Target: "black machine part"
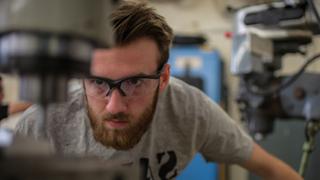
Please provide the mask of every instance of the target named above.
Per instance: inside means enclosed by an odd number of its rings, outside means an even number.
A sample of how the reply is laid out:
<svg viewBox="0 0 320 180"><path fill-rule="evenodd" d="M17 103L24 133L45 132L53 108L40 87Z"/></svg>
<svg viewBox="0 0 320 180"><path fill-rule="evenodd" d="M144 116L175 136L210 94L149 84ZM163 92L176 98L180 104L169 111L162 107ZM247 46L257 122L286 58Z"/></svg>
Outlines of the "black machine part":
<svg viewBox="0 0 320 180"><path fill-rule="evenodd" d="M319 24L317 23L319 20L317 17L319 13L315 10L315 6L313 0L309 0L305 1L303 0L298 3L287 3L282 7L274 6L271 4L264 10L256 12L249 13L245 16L244 21L244 25L261 25L265 27L274 27L291 28L306 29L311 30L315 34L320 34ZM314 13L315 18L311 18ZM300 23L303 22L303 25Z"/></svg>
<svg viewBox="0 0 320 180"><path fill-rule="evenodd" d="M65 101L67 92L67 82L71 77L84 76L90 74L90 64L91 54L94 48L101 47L111 47L113 44L113 39L111 23L109 23L109 16L118 3L116 0L70 0L66 1L62 0L28 0L22 1L2 0L0 3L0 71L4 73L17 74L21 79L20 90L21 94L20 96L23 100L44 105L51 103Z"/></svg>
<svg viewBox="0 0 320 180"><path fill-rule="evenodd" d="M320 74L304 73L289 87L282 90L280 95L282 104L284 110L288 116L302 119L320 121L320 112L318 109L320 106L320 83L315 83L320 81Z"/></svg>
<svg viewBox="0 0 320 180"><path fill-rule="evenodd" d="M313 120L320 121L320 113L317 108L320 106L320 84L316 83L320 81L320 75L311 73L303 73L300 77L289 86L277 94L263 96L255 94L247 89L250 88L266 88L267 87L249 84L242 79L240 83L240 87L237 101L239 104L243 119L248 122L248 127L250 132L258 137L264 136L272 132L273 128L273 121L280 118L283 119L291 119L293 118L307 120ZM280 77L274 78L268 82L269 86L277 86L285 82L289 77Z"/></svg>
<svg viewBox="0 0 320 180"><path fill-rule="evenodd" d="M270 7L270 8L260 12L255 13L251 13L246 16L243 22L247 25L261 24L266 25L278 25L281 21L286 20L292 20L300 18L305 14L305 8L300 6L301 7L297 7L287 6L288 7L280 8L274 8Z"/></svg>
<svg viewBox="0 0 320 180"><path fill-rule="evenodd" d="M20 98L26 101L43 104L47 104L50 102L59 102L64 101L67 97L67 82L72 77L89 75L90 71L90 63L91 53L95 45L86 39L63 35L54 35L50 33L38 32L22 32L13 32L0 35L0 71L6 73L18 73L20 76L20 84L21 88L20 93Z"/></svg>

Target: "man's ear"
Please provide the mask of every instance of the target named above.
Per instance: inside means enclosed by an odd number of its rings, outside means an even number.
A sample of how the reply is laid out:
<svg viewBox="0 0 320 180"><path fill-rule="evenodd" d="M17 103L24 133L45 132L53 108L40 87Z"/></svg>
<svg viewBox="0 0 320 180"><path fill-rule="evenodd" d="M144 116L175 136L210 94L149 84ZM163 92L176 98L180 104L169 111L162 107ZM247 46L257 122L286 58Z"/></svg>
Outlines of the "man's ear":
<svg viewBox="0 0 320 180"><path fill-rule="evenodd" d="M160 83L159 88L160 92L163 92L169 83L170 75L170 66L169 64L165 64L164 67L163 71L160 78Z"/></svg>

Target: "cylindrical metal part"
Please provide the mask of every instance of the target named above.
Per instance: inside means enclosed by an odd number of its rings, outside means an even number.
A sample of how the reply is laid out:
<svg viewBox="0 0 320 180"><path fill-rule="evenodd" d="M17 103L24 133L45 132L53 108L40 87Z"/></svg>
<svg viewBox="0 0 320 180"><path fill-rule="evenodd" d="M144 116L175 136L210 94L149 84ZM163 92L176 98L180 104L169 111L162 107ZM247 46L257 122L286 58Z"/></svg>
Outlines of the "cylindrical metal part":
<svg viewBox="0 0 320 180"><path fill-rule="evenodd" d="M68 78L64 76L59 76L45 75L41 76L37 75L31 76L33 75L25 75L20 77L20 97L25 100L31 102L33 102L46 105L47 104L51 102L62 102L66 100L67 98Z"/></svg>
<svg viewBox="0 0 320 180"><path fill-rule="evenodd" d="M67 82L71 77L75 77L89 75L90 71L90 61L94 47L110 47L113 43L112 29L109 16L117 4L116 0L53 0L0 0L0 72L15 73L21 77L21 98L30 102L45 104L52 102L60 102L66 99L67 86Z"/></svg>
<svg viewBox="0 0 320 180"><path fill-rule="evenodd" d="M95 42L109 47L112 43L112 29L108 19L110 14L115 6L116 1L108 0L67 0L69 1L61 0L0 0L0 33L3 33L16 31L49 32L53 34L61 34L81 37L86 38Z"/></svg>

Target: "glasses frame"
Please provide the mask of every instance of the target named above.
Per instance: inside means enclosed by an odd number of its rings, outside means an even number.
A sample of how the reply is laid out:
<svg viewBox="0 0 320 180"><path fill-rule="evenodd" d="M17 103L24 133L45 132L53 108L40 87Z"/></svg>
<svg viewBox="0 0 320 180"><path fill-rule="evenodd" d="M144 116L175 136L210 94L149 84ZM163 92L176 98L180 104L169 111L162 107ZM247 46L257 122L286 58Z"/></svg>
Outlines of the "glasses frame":
<svg viewBox="0 0 320 180"><path fill-rule="evenodd" d="M127 96L125 92L121 89L121 86L122 82L123 82L130 79L137 79L141 78L146 79L158 79L161 77L164 67L165 64L164 64L160 66L157 71L156 74L150 75L138 75L129 77L121 78L123 79L114 80L107 78L105 78L97 76L90 76L87 78L85 79L95 79L100 80L107 83L110 88L108 92L107 91L106 96L109 96L114 89L118 89L121 95L123 96Z"/></svg>

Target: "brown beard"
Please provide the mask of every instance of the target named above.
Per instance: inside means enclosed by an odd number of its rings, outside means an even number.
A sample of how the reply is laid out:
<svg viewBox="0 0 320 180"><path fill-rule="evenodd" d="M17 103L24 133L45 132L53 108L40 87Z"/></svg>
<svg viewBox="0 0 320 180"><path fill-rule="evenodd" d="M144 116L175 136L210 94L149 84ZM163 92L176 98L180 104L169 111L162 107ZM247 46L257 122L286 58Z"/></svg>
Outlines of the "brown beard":
<svg viewBox="0 0 320 180"><path fill-rule="evenodd" d="M93 120L93 118L89 118L91 123L91 127L92 127L95 140L107 147L112 147L118 150L127 150L133 148L140 140L143 135L149 127L152 121L158 99L159 88L158 87L152 101L151 106L147 107L145 110L134 124L131 116L123 113L114 114L108 113L104 115L96 120ZM122 129L108 129L103 125L104 121L108 121L113 119L116 119L126 121L129 123L127 128Z"/></svg>

